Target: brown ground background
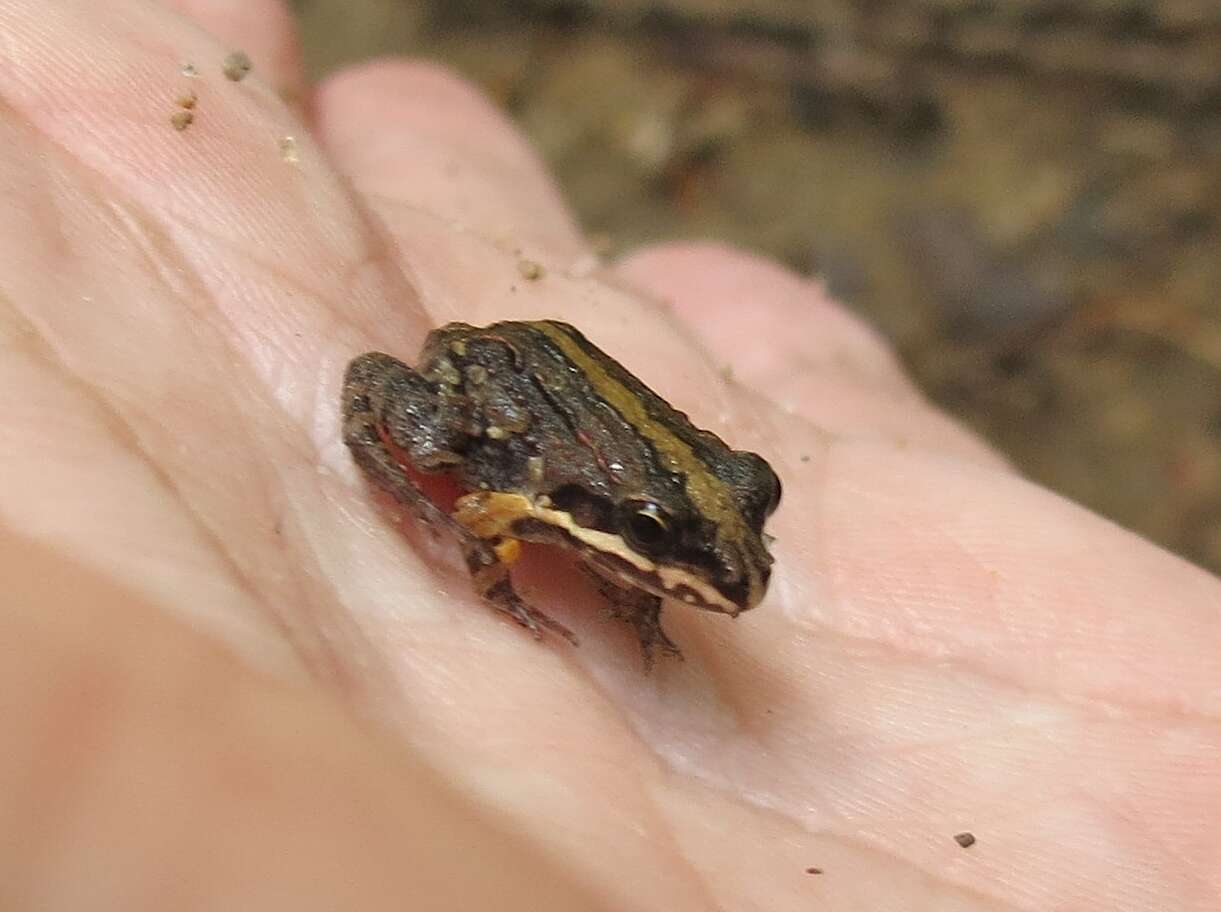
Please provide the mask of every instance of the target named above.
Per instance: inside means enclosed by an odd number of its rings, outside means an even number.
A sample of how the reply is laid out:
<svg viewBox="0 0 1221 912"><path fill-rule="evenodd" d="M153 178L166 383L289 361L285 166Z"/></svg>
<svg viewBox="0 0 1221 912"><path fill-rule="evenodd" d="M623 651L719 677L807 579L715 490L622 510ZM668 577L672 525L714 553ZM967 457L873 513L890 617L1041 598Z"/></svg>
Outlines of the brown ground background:
<svg viewBox="0 0 1221 912"><path fill-rule="evenodd" d="M424 56L448 63L479 84L513 114L553 167L585 226L612 254L654 240L715 237L767 253L804 272L822 276L834 293L889 337L930 397L990 438L1029 476L1208 567L1221 572L1221 3L1214 0L537 0L297 0L311 74L384 52Z"/></svg>

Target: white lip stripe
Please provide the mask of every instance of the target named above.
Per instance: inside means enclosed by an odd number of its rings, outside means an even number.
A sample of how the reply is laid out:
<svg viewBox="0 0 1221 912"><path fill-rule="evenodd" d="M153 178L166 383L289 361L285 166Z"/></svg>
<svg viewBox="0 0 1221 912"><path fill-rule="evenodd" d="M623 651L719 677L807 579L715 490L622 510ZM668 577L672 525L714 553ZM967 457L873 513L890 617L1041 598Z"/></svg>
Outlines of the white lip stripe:
<svg viewBox="0 0 1221 912"><path fill-rule="evenodd" d="M630 548L621 536L580 526L568 512L552 508L546 496L535 499L518 493L483 492L470 494L459 499L454 518L480 536L511 535L511 523L515 520L530 517L567 532L572 538L588 546L597 553L614 556L647 575L655 577L661 584L660 590L641 578L627 578L628 584L663 598L676 597L689 604L701 602L703 607L736 617L743 607L730 600L698 576L680 567L661 566ZM628 575L621 567L611 571L622 578Z"/></svg>
<svg viewBox="0 0 1221 912"><path fill-rule="evenodd" d="M736 616L742 608L728 599L702 579L680 568L660 566L629 548L621 536L579 526L568 513L550 508L531 502L531 515L547 524L563 529L575 538L600 552L611 554L624 560L643 572L655 574L666 591L653 593L665 597L670 593L684 587L693 592L708 605L715 606L725 613ZM638 586L640 581L632 581Z"/></svg>

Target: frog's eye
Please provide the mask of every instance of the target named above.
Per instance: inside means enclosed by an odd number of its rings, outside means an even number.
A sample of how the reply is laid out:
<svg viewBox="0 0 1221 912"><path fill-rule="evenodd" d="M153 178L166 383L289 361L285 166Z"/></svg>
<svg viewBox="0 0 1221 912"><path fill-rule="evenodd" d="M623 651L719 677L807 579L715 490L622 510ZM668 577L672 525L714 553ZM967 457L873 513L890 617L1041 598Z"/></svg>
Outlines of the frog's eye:
<svg viewBox="0 0 1221 912"><path fill-rule="evenodd" d="M658 505L650 501L633 500L623 504L620 525L629 543L639 551L649 554L659 554L669 550L674 541L674 526L668 514Z"/></svg>

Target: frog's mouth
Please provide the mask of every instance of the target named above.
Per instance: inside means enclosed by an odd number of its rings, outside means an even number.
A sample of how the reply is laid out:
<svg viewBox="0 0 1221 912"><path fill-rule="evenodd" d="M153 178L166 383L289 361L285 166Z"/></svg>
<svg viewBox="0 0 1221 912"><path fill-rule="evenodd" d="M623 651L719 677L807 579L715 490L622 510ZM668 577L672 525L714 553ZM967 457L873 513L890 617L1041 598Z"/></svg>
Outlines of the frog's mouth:
<svg viewBox="0 0 1221 912"><path fill-rule="evenodd" d="M693 570L677 564L662 564L632 549L622 537L612 532L581 526L568 512L557 509L544 497L534 499L518 493L475 492L459 498L453 515L458 522L482 538L504 537L561 545L576 551L587 563L610 580L664 598L672 598L702 609L736 616L748 607L727 597Z"/></svg>
<svg viewBox="0 0 1221 912"><path fill-rule="evenodd" d="M560 527L574 543L575 548L587 564L612 581L629 588L641 589L661 598L672 598L701 609L737 616L745 607L729 599L693 571L679 565L660 564L632 550L620 536L574 526L572 528Z"/></svg>
<svg viewBox="0 0 1221 912"><path fill-rule="evenodd" d="M642 590L658 597L676 599L697 608L726 614L735 617L746 608L725 597L699 577L681 567L656 565L650 570L643 569L617 553L611 553L579 544L575 547L583 561L602 577L622 587Z"/></svg>

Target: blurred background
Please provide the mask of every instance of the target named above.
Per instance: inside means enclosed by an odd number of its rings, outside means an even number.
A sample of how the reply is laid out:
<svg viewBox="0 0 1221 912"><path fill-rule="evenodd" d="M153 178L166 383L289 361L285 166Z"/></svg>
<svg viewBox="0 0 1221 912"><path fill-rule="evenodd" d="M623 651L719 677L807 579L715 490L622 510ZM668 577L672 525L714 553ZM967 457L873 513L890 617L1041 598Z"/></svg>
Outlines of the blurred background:
<svg viewBox="0 0 1221 912"><path fill-rule="evenodd" d="M295 0L313 77L355 60L390 52L439 59L480 85L515 118L550 164L587 230L609 256L641 244L676 238L718 238L769 254L804 273L822 277L833 293L890 339L927 395L994 442L1026 475L1221 573L1221 0L520 0Z"/></svg>

